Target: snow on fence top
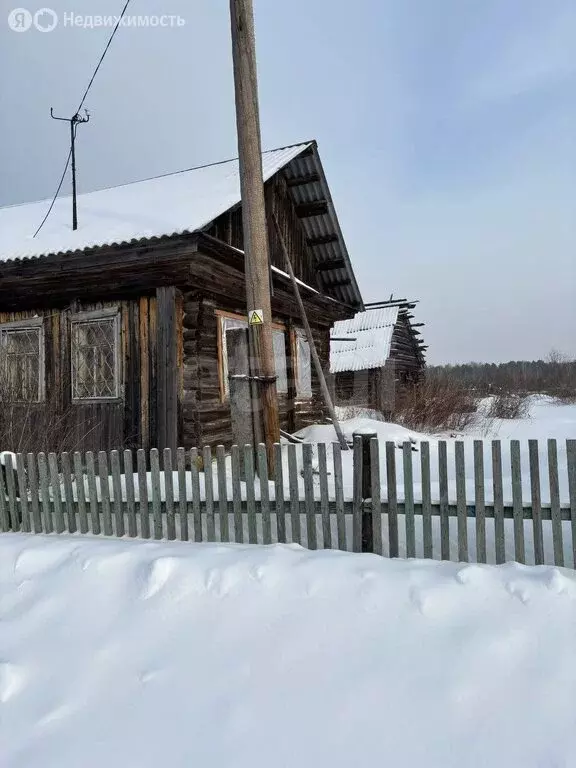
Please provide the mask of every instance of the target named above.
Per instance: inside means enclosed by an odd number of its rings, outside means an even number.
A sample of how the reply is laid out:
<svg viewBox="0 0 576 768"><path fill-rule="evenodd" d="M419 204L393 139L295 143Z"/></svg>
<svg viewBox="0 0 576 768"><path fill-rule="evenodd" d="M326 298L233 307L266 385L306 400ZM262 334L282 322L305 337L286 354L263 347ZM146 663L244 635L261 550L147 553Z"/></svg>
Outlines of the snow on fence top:
<svg viewBox="0 0 576 768"><path fill-rule="evenodd" d="M399 306L357 313L353 319L336 322L332 334L335 338L348 340L344 341L335 341L331 342L330 359L330 367L331 373L336 373L371 369L383 367L390 354L392 336L399 312Z"/></svg>
<svg viewBox="0 0 576 768"><path fill-rule="evenodd" d="M82 250L86 248L116 244L149 238L197 231L241 200L238 160L231 160L80 195L78 199L79 229L75 232L70 229L70 200L65 197L58 199L50 216L37 238L32 236L48 210L48 201L43 201L0 208L0 261L35 257L45 254ZM263 173L265 182L308 147L310 142L263 153Z"/></svg>

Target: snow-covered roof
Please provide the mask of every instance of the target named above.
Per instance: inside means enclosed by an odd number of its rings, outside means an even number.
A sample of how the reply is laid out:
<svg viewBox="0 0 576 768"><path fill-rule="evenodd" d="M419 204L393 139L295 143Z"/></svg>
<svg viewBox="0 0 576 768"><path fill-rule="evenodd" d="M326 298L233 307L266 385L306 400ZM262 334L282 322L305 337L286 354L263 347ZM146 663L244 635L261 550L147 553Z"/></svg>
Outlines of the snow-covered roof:
<svg viewBox="0 0 576 768"><path fill-rule="evenodd" d="M331 340L330 359L330 367L331 373L358 371L383 367L390 354L392 336L399 312L399 307L395 306L358 313L351 319L336 322L332 331L332 336L336 339L347 339L343 341Z"/></svg>
<svg viewBox="0 0 576 768"><path fill-rule="evenodd" d="M238 160L231 160L115 187L78 195L79 229L74 232L71 228L71 204L69 196L58 199L46 223L37 237L32 237L48 210L49 200L0 208L0 261L5 261L80 250L92 247L117 244L138 240L197 231L241 201ZM263 153L263 173L266 181L312 144L305 143Z"/></svg>

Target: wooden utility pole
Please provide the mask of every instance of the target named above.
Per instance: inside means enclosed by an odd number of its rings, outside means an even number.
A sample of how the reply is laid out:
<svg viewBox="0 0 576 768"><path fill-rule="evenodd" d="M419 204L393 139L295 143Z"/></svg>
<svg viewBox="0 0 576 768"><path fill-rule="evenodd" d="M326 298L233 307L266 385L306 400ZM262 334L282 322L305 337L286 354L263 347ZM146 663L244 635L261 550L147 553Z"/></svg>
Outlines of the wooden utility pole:
<svg viewBox="0 0 576 768"><path fill-rule="evenodd" d="M249 318L254 311L259 311L255 318L262 322L250 326L250 344L251 370L256 378L258 397L252 399L256 440L266 442L269 457L273 457L272 445L280 440L280 434L273 345L270 289L268 241L263 180L255 47L254 22L252 0L230 0L239 159L243 221L247 309Z"/></svg>

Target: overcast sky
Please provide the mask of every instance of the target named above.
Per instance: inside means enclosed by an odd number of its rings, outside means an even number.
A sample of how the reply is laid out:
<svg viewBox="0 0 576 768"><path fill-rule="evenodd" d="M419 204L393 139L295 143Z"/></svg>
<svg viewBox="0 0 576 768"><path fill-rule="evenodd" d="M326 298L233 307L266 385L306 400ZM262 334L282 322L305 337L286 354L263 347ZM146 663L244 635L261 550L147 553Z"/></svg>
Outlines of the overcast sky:
<svg viewBox="0 0 576 768"><path fill-rule="evenodd" d="M425 322L430 362L489 361L541 358L554 348L576 357L576 0L289 0L255 0L263 141L266 149L316 137L354 267L366 302L394 296L420 299L417 319ZM78 162L80 192L92 190L237 155L227 0L132 0L128 14L179 14L187 23L180 28L121 28L86 103L93 115L89 125L79 127ZM68 116L74 112L111 30L62 27L63 14L119 14L125 0L22 0L32 13L47 4L60 15L60 25L51 33L11 31L5 21L15 2L0 0L0 206L52 196L68 151L66 124L50 121L49 109Z"/></svg>

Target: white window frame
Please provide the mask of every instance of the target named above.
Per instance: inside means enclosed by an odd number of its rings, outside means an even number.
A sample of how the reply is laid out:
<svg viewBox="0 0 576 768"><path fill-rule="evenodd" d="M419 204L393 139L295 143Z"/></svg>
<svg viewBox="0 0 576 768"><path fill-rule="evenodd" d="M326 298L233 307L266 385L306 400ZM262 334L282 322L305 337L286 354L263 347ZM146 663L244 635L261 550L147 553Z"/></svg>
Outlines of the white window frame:
<svg viewBox="0 0 576 768"><path fill-rule="evenodd" d="M71 397L72 403L77 404L105 402L114 402L122 398L121 373L121 359L120 355L121 345L121 317L118 307L76 313L70 316L70 375ZM74 397L75 387L75 326L95 323L113 320L114 344L114 394L109 396L79 397Z"/></svg>
<svg viewBox="0 0 576 768"><path fill-rule="evenodd" d="M38 389L36 398L31 400L16 400L10 402L21 403L39 403L45 401L45 342L44 321L42 317L37 317L24 320L0 324L0 356L0 372L4 374L4 367L8 361L4 361L3 351L6 337L12 332L25 331L33 331L38 333Z"/></svg>

